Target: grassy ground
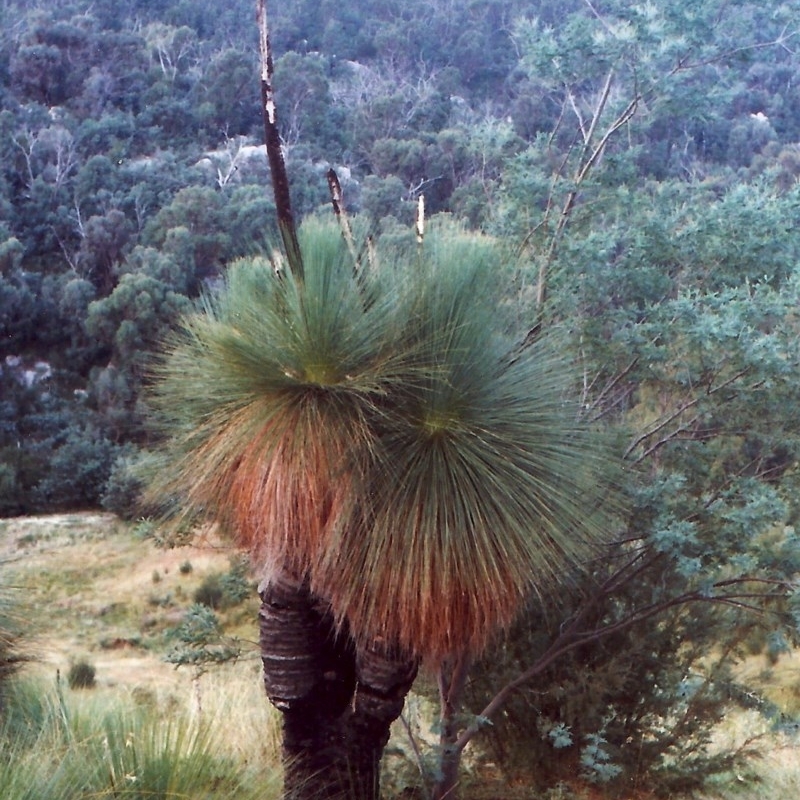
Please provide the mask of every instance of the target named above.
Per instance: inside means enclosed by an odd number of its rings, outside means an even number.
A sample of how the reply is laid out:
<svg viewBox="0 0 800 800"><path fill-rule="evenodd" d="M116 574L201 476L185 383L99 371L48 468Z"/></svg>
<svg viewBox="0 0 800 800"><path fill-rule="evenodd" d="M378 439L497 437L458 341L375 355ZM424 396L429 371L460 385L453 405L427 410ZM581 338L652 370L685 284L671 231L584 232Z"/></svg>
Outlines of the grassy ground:
<svg viewBox="0 0 800 800"><path fill-rule="evenodd" d="M203 730L212 736L214 758L226 759L239 770L257 775L262 800L276 796L279 777L278 752L278 721L262 692L256 646L257 596L220 614L228 632L246 643L242 661L198 675L189 668L177 669L163 659L172 644L167 633L180 622L197 589L210 574L228 572L233 551L212 535L198 537L190 548L162 549L131 527L106 514L67 515L0 520L0 585L19 587L34 658L23 676L49 698L61 698L86 742L109 737L87 721L133 713L131 726L163 725L168 719L193 735ZM800 794L800 759L793 743L771 736L763 758L748 773L729 776L696 800L780 800ZM560 786L542 796L523 785L508 785L503 776L484 769L478 776L466 776L462 798L478 800L648 800L641 794L622 795L593 787ZM800 705L800 653L784 659L767 675L761 662L753 662L751 679L767 682L775 702L794 712ZM387 797L397 797L416 782L416 767L401 725L388 751ZM720 734L721 745L741 741L766 732L758 717L741 715L729 719ZM72 663L83 660L96 668L96 687L91 690L70 690L65 681ZM223 782L208 797L249 797L245 784L234 790ZM29 797L4 787L0 769L0 797ZM64 761L63 743L48 750L56 761ZM31 800L73 800L69 797L30 795ZM81 752L81 763L91 763L91 753ZM412 697L410 714L423 700ZM39 757L24 769L36 767L43 760ZM120 735L123 741L133 736L131 730ZM178 795L200 800L199 794ZM182 747L193 740L187 735Z"/></svg>
<svg viewBox="0 0 800 800"><path fill-rule="evenodd" d="M72 713L98 718L115 709L125 714L130 709L149 712L154 718L179 720L195 729L213 730L219 755L275 772L278 766L278 728L276 716L262 693L256 645L257 597L221 614L228 632L245 641L244 659L199 676L189 667L177 669L163 658L172 645L167 633L179 623L195 592L209 574L228 572L232 552L214 537L201 537L190 547L171 550L160 549L109 514L78 514L0 521L0 584L18 589L29 634L25 643L33 658L21 676L49 695L60 693ZM96 683L92 690L70 690L66 682L71 665L81 660L96 668Z"/></svg>

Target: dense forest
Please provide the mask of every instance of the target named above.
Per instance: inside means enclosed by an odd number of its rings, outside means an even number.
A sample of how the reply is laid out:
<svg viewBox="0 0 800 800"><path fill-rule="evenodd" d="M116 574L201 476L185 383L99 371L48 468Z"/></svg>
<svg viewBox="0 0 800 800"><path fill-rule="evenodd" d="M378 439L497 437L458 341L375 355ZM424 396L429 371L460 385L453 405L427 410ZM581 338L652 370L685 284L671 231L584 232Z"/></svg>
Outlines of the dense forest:
<svg viewBox="0 0 800 800"><path fill-rule="evenodd" d="M629 8L611 3L601 14L585 3L456 2L402 6L367 1L355 7L279 3L271 20L282 128L296 214L313 214L329 202L325 171L334 164L343 182L347 206L383 229L411 223L415 199L423 193L429 213L445 212L524 247L519 291L532 282L537 258L554 259L568 216L576 232L559 252L552 280L576 281L569 302L597 306L581 313L588 325L606 324L602 312L631 313L721 262L705 289L784 278L795 251L791 198L800 160L795 134L800 118L789 4L768 10L751 3ZM137 400L149 347L230 260L267 247L274 235L261 128L253 4L131 3L121 10L116 4L4 5L2 53L2 311L3 373L1 512L11 514L119 501L120 482L107 479L147 441ZM733 231L747 236L727 257Z"/></svg>
<svg viewBox="0 0 800 800"><path fill-rule="evenodd" d="M475 697L537 662L568 617L608 630L609 635L567 655L595 670L542 679L536 699L520 695L503 720L520 732L515 745L497 736L497 759L605 782L664 767L681 787L709 768L708 729L735 701L774 713L771 703L736 686L730 668L739 657L758 652L776 660L794 639L798 607L788 586L800 562L797 534L800 383L797 345L800 239L800 34L798 1L765 4L746 0L660 0L635 5L619 0L455 0L345 3L292 0L270 8L279 118L296 216L331 215L326 172L337 169L348 210L376 237L411 238L416 201L423 195L428 214L495 237L509 248L505 310L511 334L522 342L544 326L561 327L583 378L574 386L587 417L614 431L624 456L630 514L619 540L642 543L633 561L620 551L603 565L587 619L583 588L561 598L558 613L534 608L517 635L470 686ZM138 471L152 441L141 396L158 342L239 257L267 251L277 242L259 99L257 30L251 1L132 0L125 5L98 0L57 4L2 2L0 37L0 516L102 506L123 516L137 515ZM662 625L647 624L656 611L667 615Z"/></svg>

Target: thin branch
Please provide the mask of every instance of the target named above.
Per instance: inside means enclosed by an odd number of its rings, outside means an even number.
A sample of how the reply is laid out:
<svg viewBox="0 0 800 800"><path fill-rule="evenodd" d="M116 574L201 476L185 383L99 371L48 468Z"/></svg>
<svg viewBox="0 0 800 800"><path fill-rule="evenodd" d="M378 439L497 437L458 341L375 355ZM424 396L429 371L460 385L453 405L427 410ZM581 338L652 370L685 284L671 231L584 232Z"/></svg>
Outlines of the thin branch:
<svg viewBox="0 0 800 800"><path fill-rule="evenodd" d="M548 649L534 664L503 687L490 701L477 717L462 732L455 744L455 748L461 752L480 730L481 722L493 717L515 691L548 668L557 659L581 646L627 629L646 621L670 609L696 602L729 605L746 611L764 613L759 607L743 602L746 597L769 599L777 596L752 593L748 595L735 594L715 596L693 591L645 607L623 619L600 628L580 632L580 622L585 618L588 609L594 607L595 602L589 602L571 624L553 641ZM609 593L601 592L599 596ZM713 588L720 588L715 584Z"/></svg>
<svg viewBox="0 0 800 800"><path fill-rule="evenodd" d="M578 124L585 144L588 144L590 137L586 130L583 117L572 93L567 86L565 89L567 96L567 98L578 121Z"/></svg>
<svg viewBox="0 0 800 800"><path fill-rule="evenodd" d="M608 73L598 102L594 112L588 133L585 138L585 147L589 147L594 137L601 118L606 106L609 97L614 75L613 67Z"/></svg>
<svg viewBox="0 0 800 800"><path fill-rule="evenodd" d="M623 391L612 401L603 406L600 410L589 416L590 422L598 422L616 410L620 406L628 400L634 392L636 388L635 386L629 386Z"/></svg>
<svg viewBox="0 0 800 800"><path fill-rule="evenodd" d="M589 8L592 13L603 26L606 30L606 31L612 35L615 35L613 28L608 24L603 16L599 12L595 7L590 0L584 0L585 5Z"/></svg>
<svg viewBox="0 0 800 800"><path fill-rule="evenodd" d="M399 718L408 738L421 780L426 784L426 779L427 773L420 749L413 731L412 730L405 713L401 713ZM429 789L424 785L425 795L429 795Z"/></svg>
<svg viewBox="0 0 800 800"><path fill-rule="evenodd" d="M605 384L592 404L594 406L601 404L609 395L631 372L639 362L640 356L635 356L630 363L615 375ZM596 377L587 388L587 394L591 391L598 379Z"/></svg>
<svg viewBox="0 0 800 800"><path fill-rule="evenodd" d="M623 457L627 459L639 445L655 434L662 430L679 417L686 411L699 403L702 397L698 396L686 402L677 409L660 420L633 440L624 453ZM715 387L709 386L706 391L705 397L713 395L726 388L746 374L748 369L741 370ZM664 443L685 428L677 428L663 443Z"/></svg>
<svg viewBox="0 0 800 800"><path fill-rule="evenodd" d="M640 455L635 458L632 463L636 465L640 464L668 443L677 439L682 439L681 434L691 432L692 425L700 419L699 415L695 415L684 424L678 427L643 451ZM626 458L628 454L626 451Z"/></svg>
<svg viewBox="0 0 800 800"><path fill-rule="evenodd" d="M794 31L785 35L786 28L785 26L783 33L776 39L737 47L714 56L694 62L688 62L688 55L677 63L670 72L670 76L683 72L718 63L729 59L746 52L779 46L793 54L793 51L786 47L785 43L796 37L800 32Z"/></svg>
<svg viewBox="0 0 800 800"><path fill-rule="evenodd" d="M642 96L638 92L628 105L607 129L600 141L595 147L590 155L579 167L574 180L574 187L570 191L564 204L547 253L540 263L538 278L536 304L539 309L543 307L546 295L547 274L556 254L563 233L570 218L584 181L603 153L610 138L634 116ZM605 104L613 72L608 75L607 79L606 94L600 98L599 107ZM598 114L595 119L600 119ZM588 146L583 152L588 151Z"/></svg>

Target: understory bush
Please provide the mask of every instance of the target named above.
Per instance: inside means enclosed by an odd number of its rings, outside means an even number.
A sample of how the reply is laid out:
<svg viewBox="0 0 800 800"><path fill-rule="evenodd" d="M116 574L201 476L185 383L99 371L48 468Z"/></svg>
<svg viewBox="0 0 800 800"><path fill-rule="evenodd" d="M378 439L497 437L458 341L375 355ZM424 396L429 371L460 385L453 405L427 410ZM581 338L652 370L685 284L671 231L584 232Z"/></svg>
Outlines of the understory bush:
<svg viewBox="0 0 800 800"><path fill-rule="evenodd" d="M582 644L560 658L511 696L482 739L492 760L502 765L508 774L544 789L579 776L588 783L604 784L616 791L647 790L661 797L699 789L712 777L734 769L746 773L748 761L759 751L759 736L753 736L727 749L713 746L714 733L733 709L759 711L765 720L763 730L791 727L792 722L754 687L737 680L736 668L744 658L759 652L766 637L763 619L725 606L715 607L693 604ZM559 632L559 623L581 612L578 598L572 606L553 616L531 609L501 645L475 667L468 690L467 708L479 712L496 692L540 659ZM594 604L587 627L599 630L611 622L623 620L653 586L628 586L621 596ZM653 579L666 579L653 570Z"/></svg>
<svg viewBox="0 0 800 800"><path fill-rule="evenodd" d="M5 516L97 507L103 495L112 467L122 448L108 436L96 414L76 403L6 382L0 386L0 392L10 389L0 405L0 515Z"/></svg>
<svg viewBox="0 0 800 800"><path fill-rule="evenodd" d="M227 573L212 573L205 577L200 586L195 590L193 599L195 603L206 606L215 610L222 610L233 607L241 603L253 593L253 587L248 575L248 563L246 559L240 558L232 558L230 568Z"/></svg>
<svg viewBox="0 0 800 800"><path fill-rule="evenodd" d="M75 662L70 666L67 677L68 684L71 689L84 689L95 687L96 671L95 666L83 659Z"/></svg>
<svg viewBox="0 0 800 800"><path fill-rule="evenodd" d="M108 511L114 513L122 519L130 521L142 515L142 508L139 501L139 496L144 482L138 472L145 458L131 447L126 447L113 463L101 497L101 505Z"/></svg>

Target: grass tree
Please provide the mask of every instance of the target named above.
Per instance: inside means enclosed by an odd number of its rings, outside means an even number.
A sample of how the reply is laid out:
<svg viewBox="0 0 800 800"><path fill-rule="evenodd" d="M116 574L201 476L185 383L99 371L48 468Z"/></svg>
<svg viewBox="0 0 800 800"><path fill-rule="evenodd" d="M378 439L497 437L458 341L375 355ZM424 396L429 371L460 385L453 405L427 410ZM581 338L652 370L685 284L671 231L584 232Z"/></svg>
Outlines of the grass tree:
<svg viewBox="0 0 800 800"><path fill-rule="evenodd" d="M266 690L284 718L285 796L294 800L329 798L377 799L381 755L422 661L439 673L442 702L443 746L435 798L454 797L460 749L453 747L456 710L470 660L510 625L527 596L555 584L565 568L586 559L603 535L606 455L569 401L570 372L554 345L541 337L520 347L504 335L502 293L509 259L497 242L442 224L424 239L422 201L415 242L371 245L361 259L343 212L336 174L330 176L334 208L342 227L308 220L298 234L293 218L277 120L265 0L258 2L265 136L284 255L240 261L228 270L225 287L185 321L161 362L152 396L165 432L164 462L155 491L183 516L203 517L219 524L250 551L261 572L260 640Z"/></svg>
<svg viewBox="0 0 800 800"><path fill-rule="evenodd" d="M167 437L157 493L176 500L179 511L217 521L251 553L262 574L261 646L267 694L284 715L287 797L377 797L379 759L421 661L442 676L443 698L451 712L469 660L509 626L526 597L553 588L565 567L586 560L601 538L607 456L570 400L571 371L557 347L544 336L521 350L505 335L502 296L507 259L497 242L443 224L428 233L423 246L379 245L367 267L358 267L335 225L311 220L298 231L304 271L287 270L281 257L244 260L229 267L225 287L184 320L183 332L172 339L158 372L153 395ZM452 790L457 758L440 784L440 794Z"/></svg>

